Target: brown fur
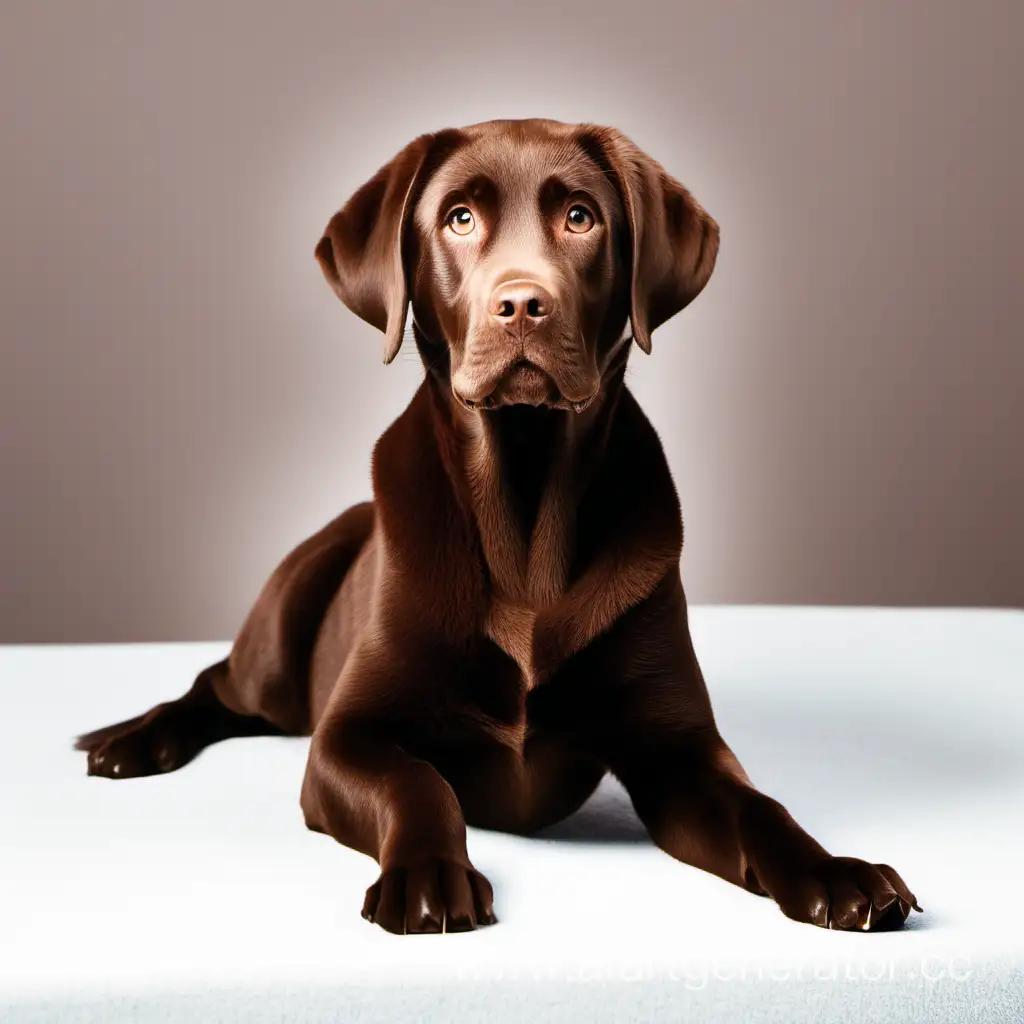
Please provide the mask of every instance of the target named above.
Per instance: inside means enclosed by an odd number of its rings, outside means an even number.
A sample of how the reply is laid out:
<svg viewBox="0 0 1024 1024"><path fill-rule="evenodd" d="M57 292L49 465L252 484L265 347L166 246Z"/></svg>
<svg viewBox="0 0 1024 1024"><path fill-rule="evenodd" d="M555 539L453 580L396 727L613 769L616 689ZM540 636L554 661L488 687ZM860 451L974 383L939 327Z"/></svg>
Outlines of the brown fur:
<svg viewBox="0 0 1024 1024"><path fill-rule="evenodd" d="M623 782L654 841L676 857L777 901L787 916L828 927L880 929L902 925L916 899L891 867L829 856L777 802L757 791L719 734L689 633L679 566L683 532L678 498L656 433L623 382L630 337L650 352L652 331L699 295L714 270L719 228L682 185L616 130L528 119L491 122L420 136L379 171L330 222L315 252L324 273L344 303L385 334L385 362L395 358L412 308L412 332L427 374L407 409L382 435L372 455L373 501L352 507L289 555L266 584L226 660L202 672L187 695L125 723L79 737L91 774L120 778L176 769L217 739L259 733L313 735L300 801L308 826L378 860L382 875L366 894L363 915L393 933L463 930L494 921L491 887L468 860L466 824L528 834L575 811L609 770Z"/></svg>

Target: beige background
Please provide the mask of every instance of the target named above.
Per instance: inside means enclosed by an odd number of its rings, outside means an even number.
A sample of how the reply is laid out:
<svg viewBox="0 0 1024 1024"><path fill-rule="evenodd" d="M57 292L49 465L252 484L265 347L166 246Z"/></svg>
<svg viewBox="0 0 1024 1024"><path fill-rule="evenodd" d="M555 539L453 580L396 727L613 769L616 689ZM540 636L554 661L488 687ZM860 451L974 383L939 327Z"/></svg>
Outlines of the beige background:
<svg viewBox="0 0 1024 1024"><path fill-rule="evenodd" d="M229 637L277 559L341 508L367 495L370 445L413 393L420 371L411 345L390 368L380 365L381 337L342 308L323 281L311 253L323 225L350 193L415 133L494 117L539 115L616 124L685 181L723 226L719 268L700 300L655 334L652 357L633 351L630 380L664 440L687 514L684 578L692 601L994 605L1024 604L1023 350L1021 68L1022 4L985 2L728 2L448 3L19 3L0 4L0 310L0 640L112 640Z"/></svg>

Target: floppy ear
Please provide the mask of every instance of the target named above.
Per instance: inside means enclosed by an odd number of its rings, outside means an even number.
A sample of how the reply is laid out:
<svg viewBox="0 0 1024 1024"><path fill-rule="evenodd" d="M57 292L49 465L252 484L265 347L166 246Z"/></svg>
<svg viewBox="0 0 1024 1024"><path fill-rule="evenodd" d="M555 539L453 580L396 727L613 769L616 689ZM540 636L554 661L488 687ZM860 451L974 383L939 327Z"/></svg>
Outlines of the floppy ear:
<svg viewBox="0 0 1024 1024"><path fill-rule="evenodd" d="M645 353L651 352L651 332L689 304L707 284L715 265L719 244L719 226L683 185L669 175L661 165L615 129L589 125L584 137L584 146L604 169L612 171L618 182L628 221L632 245L631 320L634 340Z"/></svg>
<svg viewBox="0 0 1024 1024"><path fill-rule="evenodd" d="M315 249L315 254L325 277L348 308L361 318L385 333L384 362L391 363L402 345L409 302L406 274L405 241L407 223L419 188L427 175L433 157L455 139L455 131L423 134L410 143L358 190L330 221Z"/></svg>

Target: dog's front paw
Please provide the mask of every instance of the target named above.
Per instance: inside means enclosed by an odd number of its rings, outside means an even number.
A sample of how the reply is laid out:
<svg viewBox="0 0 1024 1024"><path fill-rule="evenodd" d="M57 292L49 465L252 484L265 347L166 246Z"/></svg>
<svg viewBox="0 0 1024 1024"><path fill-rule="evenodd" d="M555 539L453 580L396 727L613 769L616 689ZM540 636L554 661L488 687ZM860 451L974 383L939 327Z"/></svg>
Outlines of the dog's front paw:
<svg viewBox="0 0 1024 1024"><path fill-rule="evenodd" d="M487 879L473 868L438 858L431 858L407 867L396 867L383 872L378 880L367 891L362 912L363 917L390 932L404 934L468 931L497 921L493 911L493 890Z"/></svg>
<svg viewBox="0 0 1024 1024"><path fill-rule="evenodd" d="M784 913L791 918L826 928L844 930L883 931L901 928L909 915L911 909L922 912L916 898L896 871L886 864L871 864L859 859L844 857L829 857L804 873L792 879L772 893Z"/></svg>

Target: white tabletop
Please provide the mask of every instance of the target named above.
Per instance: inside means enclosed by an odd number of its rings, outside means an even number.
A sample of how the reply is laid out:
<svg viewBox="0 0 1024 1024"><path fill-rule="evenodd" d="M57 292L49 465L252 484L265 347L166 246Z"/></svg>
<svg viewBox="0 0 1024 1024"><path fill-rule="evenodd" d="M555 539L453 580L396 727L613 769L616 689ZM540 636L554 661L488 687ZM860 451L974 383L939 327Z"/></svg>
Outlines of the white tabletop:
<svg viewBox="0 0 1024 1024"><path fill-rule="evenodd" d="M833 933L790 921L771 903L672 860L648 842L620 788L608 781L580 813L542 838L525 839L470 829L469 854L494 885L499 925L473 933L397 938L360 919L363 893L378 875L373 861L305 829L297 800L309 740L251 737L216 745L178 773L132 781L86 777L84 754L70 747L74 734L130 716L184 692L197 670L224 654L227 644L0 647L0 1021L27 1021L512 1021L637 1021L1024 1020L1024 844L1024 612L717 607L692 610L693 633L723 734L758 785L777 798L832 852L893 864L926 908L901 933Z"/></svg>

